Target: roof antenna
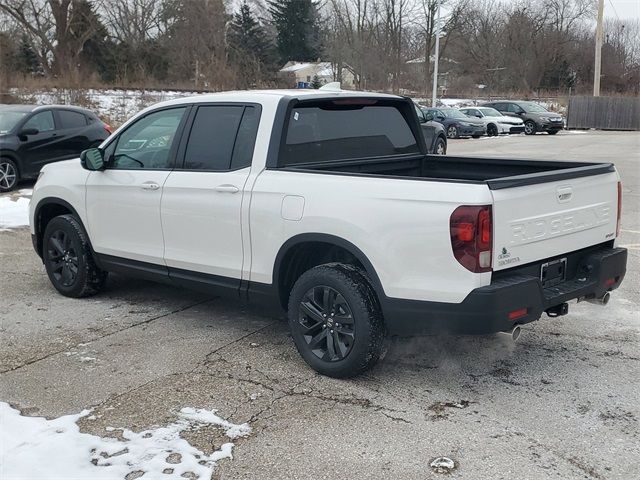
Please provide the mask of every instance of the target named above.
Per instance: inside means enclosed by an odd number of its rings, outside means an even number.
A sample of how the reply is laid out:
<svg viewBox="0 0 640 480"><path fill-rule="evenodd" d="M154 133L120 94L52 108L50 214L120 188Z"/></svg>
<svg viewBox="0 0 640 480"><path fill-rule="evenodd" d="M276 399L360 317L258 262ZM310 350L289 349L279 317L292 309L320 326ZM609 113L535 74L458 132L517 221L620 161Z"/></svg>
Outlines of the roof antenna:
<svg viewBox="0 0 640 480"><path fill-rule="evenodd" d="M330 91L342 91L340 82L330 82L320 87L319 90Z"/></svg>

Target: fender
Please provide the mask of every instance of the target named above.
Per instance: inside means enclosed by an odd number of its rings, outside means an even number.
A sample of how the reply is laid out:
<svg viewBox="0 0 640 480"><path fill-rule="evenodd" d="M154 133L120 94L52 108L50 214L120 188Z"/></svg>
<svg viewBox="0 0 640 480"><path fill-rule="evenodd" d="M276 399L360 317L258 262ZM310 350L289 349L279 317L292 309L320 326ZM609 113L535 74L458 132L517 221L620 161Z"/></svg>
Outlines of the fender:
<svg viewBox="0 0 640 480"><path fill-rule="evenodd" d="M72 215L74 215L86 232L86 229L79 215L73 206L65 200L55 197L45 197L39 201L34 210L34 222L35 238L33 239L34 247L39 256L42 258L42 236L44 232L42 231L40 219L41 209L46 206L51 205L58 205L65 208L70 211Z"/></svg>
<svg viewBox="0 0 640 480"><path fill-rule="evenodd" d="M321 242L335 245L344 249L354 256L364 267L372 283L372 285L380 301L386 297L383 288L376 271L372 264L365 254L356 246L352 243L340 237L329 234L319 233L305 233L296 235L288 239L281 247L276 256L272 278L272 283L276 288L279 284L279 274L282 261L290 249L296 245L307 242Z"/></svg>

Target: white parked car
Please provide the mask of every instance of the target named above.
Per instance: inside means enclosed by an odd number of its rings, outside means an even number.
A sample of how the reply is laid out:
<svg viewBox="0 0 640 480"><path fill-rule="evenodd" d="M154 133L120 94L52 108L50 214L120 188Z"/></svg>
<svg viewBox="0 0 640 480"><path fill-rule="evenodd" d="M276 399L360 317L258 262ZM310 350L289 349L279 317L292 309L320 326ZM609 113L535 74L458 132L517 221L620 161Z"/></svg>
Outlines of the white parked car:
<svg viewBox="0 0 640 480"><path fill-rule="evenodd" d="M446 330L474 333L519 332L519 325L537 320L545 312L551 317L567 314L569 299L588 300L604 304L625 276L627 251L616 246L621 201L619 176L612 164L430 156L413 104L408 98L384 94L314 90L275 90L212 94L169 101L147 108L123 125L99 147L84 151L80 158L44 166L34 189L29 211L33 244L55 289L67 297L81 297L99 293L111 271L223 295L287 313L293 341L308 365L325 375L345 378L365 371L382 355L384 335Z"/></svg>
<svg viewBox="0 0 640 480"><path fill-rule="evenodd" d="M469 116L482 120L486 126L488 136L496 136L500 134L507 134L522 133L526 130L522 119L512 117L503 115L496 109L489 107L466 107L459 110Z"/></svg>

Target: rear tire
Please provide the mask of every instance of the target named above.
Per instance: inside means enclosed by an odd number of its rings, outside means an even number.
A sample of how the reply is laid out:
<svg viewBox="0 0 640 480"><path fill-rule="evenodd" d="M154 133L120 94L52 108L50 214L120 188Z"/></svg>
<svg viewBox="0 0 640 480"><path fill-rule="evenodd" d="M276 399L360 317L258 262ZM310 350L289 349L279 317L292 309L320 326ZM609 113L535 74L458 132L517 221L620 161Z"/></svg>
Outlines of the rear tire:
<svg viewBox="0 0 640 480"><path fill-rule="evenodd" d="M551 130L547 132L549 135L553 135L557 134L559 130Z"/></svg>
<svg viewBox="0 0 640 480"><path fill-rule="evenodd" d="M525 134L528 135L534 135L537 131L537 126L534 121L529 120L525 122Z"/></svg>
<svg viewBox="0 0 640 480"><path fill-rule="evenodd" d="M385 331L382 315L376 295L364 272L353 266L346 264L332 263L315 267L303 273L294 285L289 299L288 314L289 325L296 347L307 364L321 374L337 378L353 377L371 368L379 358L383 350Z"/></svg>
<svg viewBox="0 0 640 480"><path fill-rule="evenodd" d="M16 188L20 179L19 171L16 163L12 160L3 156L0 160L0 192L7 192L11 191Z"/></svg>
<svg viewBox="0 0 640 480"><path fill-rule="evenodd" d="M51 282L58 292L67 297L78 298L94 295L100 291L106 281L107 273L98 268L94 261L89 242L88 237L80 223L74 216L66 214L53 218L47 225L43 238L43 259L47 273Z"/></svg>

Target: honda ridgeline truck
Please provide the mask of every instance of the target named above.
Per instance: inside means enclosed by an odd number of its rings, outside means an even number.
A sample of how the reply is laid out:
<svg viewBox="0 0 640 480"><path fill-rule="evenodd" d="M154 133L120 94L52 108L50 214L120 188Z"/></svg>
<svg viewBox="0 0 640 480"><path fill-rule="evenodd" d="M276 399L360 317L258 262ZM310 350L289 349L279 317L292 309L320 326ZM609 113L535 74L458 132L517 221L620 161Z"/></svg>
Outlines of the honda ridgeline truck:
<svg viewBox="0 0 640 480"><path fill-rule="evenodd" d="M472 333L509 332L546 314L552 317L567 314L567 302L576 299L604 303L625 276L627 251L616 246L621 204L620 178L612 164L429 156L412 101L393 95L338 91L278 90L212 94L160 103L141 112L118 129L98 148L84 151L80 159L45 166L35 186L30 209L32 241L54 287L64 296L81 297L98 293L110 271L188 287L286 311L294 342L304 360L321 374L346 378L364 371L380 357L385 336L446 330Z"/></svg>

